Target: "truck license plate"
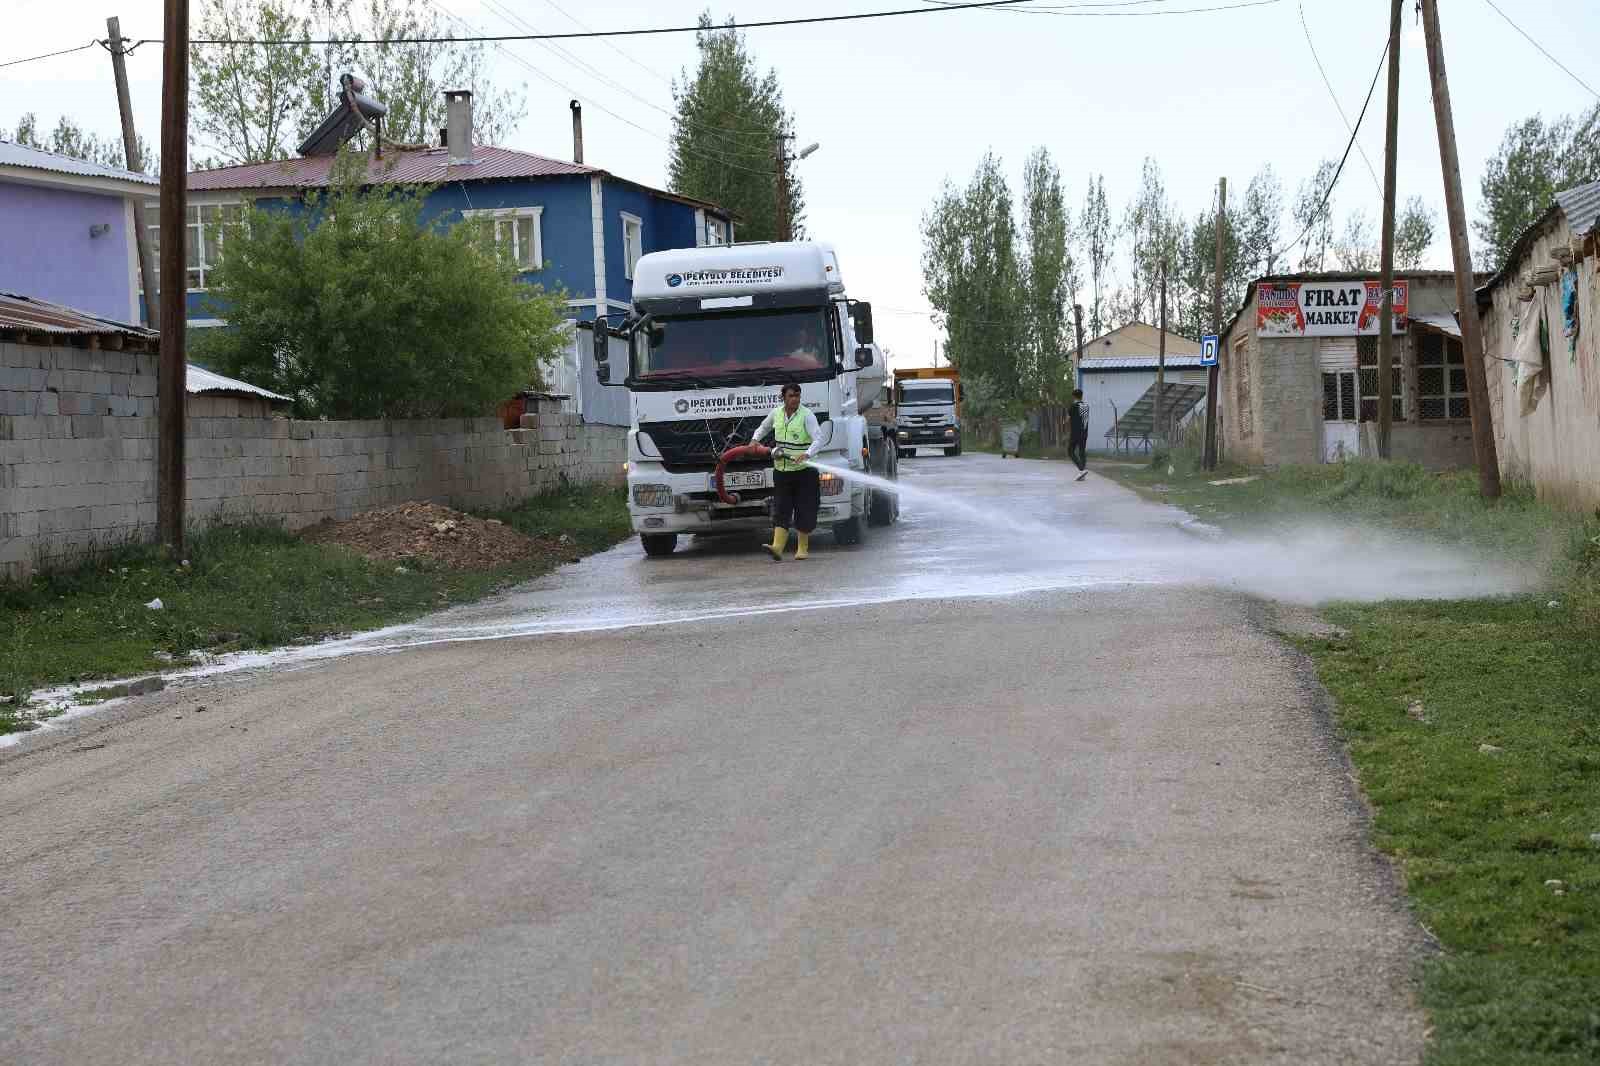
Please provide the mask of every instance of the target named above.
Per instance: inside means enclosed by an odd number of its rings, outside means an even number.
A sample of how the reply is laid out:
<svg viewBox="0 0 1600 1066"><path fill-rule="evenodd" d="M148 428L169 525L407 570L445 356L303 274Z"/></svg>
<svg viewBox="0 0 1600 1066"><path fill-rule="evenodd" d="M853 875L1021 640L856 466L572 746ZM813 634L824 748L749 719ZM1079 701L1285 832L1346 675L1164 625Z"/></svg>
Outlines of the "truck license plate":
<svg viewBox="0 0 1600 1066"><path fill-rule="evenodd" d="M752 471L724 472L724 486L729 489L752 489L765 487L766 483L765 472L760 470Z"/></svg>

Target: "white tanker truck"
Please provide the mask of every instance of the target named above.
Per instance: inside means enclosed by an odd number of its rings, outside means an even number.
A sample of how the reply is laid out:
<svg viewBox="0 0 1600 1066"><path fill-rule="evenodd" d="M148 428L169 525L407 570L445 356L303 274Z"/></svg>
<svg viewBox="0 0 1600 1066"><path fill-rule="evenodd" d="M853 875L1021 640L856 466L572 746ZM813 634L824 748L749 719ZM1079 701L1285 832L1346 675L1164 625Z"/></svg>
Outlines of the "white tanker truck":
<svg viewBox="0 0 1600 1066"><path fill-rule="evenodd" d="M871 305L847 298L837 258L831 246L809 242L739 244L657 252L640 257L634 270L633 308L620 326L592 323L596 367L601 384L626 386L630 393L631 425L628 441L628 502L633 526L649 556L669 555L683 534L706 535L771 529L772 468L765 460L732 461L722 473L727 492L719 493L714 476L720 456L732 445L746 442L765 415L780 404L783 384L800 383L803 403L816 415L823 444L817 460L895 479L898 454L890 432L862 417L878 400L887 370L873 341ZM898 495L874 490L823 470L818 529L831 529L838 544L858 544L868 525L886 526L898 518ZM610 367L610 336L625 340L629 363L620 376Z"/></svg>

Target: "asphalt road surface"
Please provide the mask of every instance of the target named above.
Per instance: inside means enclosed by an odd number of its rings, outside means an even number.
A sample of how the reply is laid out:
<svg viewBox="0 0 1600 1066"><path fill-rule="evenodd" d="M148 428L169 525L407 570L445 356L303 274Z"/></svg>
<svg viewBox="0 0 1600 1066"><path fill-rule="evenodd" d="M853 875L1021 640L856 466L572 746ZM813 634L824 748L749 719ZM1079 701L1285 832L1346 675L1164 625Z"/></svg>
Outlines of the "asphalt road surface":
<svg viewBox="0 0 1600 1066"><path fill-rule="evenodd" d="M1425 945L1384 862L1366 844L1364 813L1308 664L1273 635L1260 591L1313 600L1329 582L1346 591L1341 538L1316 533L1249 546L1212 543L1178 527L1182 517L1096 478L1076 485L1063 465L970 456L904 463L909 495L901 523L848 550L819 537L812 561L774 565L750 539L691 545L669 560L646 560L633 542L497 600L357 641L279 656L76 720L0 753L0 1060L9 1063L1416 1063L1425 1036L1408 978ZM1391 560L1390 588L1493 581L1482 567L1433 555Z"/></svg>

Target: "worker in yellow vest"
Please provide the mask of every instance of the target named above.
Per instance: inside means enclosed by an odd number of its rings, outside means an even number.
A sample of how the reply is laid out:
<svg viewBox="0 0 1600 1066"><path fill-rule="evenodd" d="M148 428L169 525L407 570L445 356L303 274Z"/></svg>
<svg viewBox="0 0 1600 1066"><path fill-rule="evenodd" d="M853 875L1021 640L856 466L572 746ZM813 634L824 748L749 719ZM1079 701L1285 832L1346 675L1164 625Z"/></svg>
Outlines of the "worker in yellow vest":
<svg viewBox="0 0 1600 1066"><path fill-rule="evenodd" d="M809 538L815 528L820 502L820 478L818 470L806 461L815 456L820 446L818 422L813 412L801 405L801 386L790 382L782 390L783 403L767 415L752 436L752 442L758 442L771 431L774 438L774 539L765 547L775 561L781 561L791 526L797 533L796 560L808 558Z"/></svg>

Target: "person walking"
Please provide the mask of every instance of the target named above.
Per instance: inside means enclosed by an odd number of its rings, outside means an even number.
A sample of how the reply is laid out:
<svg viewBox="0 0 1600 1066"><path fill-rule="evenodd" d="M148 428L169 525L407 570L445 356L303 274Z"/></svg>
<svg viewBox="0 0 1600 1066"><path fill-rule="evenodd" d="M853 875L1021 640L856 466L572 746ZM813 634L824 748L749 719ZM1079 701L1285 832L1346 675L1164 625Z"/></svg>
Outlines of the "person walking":
<svg viewBox="0 0 1600 1066"><path fill-rule="evenodd" d="M1070 433L1069 456L1081 471L1075 480L1081 482L1087 477L1086 454L1088 435L1089 405L1084 401L1082 389L1074 389L1072 393L1073 401L1069 408Z"/></svg>
<svg viewBox="0 0 1600 1066"><path fill-rule="evenodd" d="M807 560L810 535L815 529L820 503L820 474L807 460L815 457L820 445L818 422L813 412L801 405L801 385L789 382L782 389L783 404L768 414L752 435L751 443L759 443L770 431L774 438L774 528L772 542L764 547L775 561L781 561L791 526L797 533L796 560Z"/></svg>

